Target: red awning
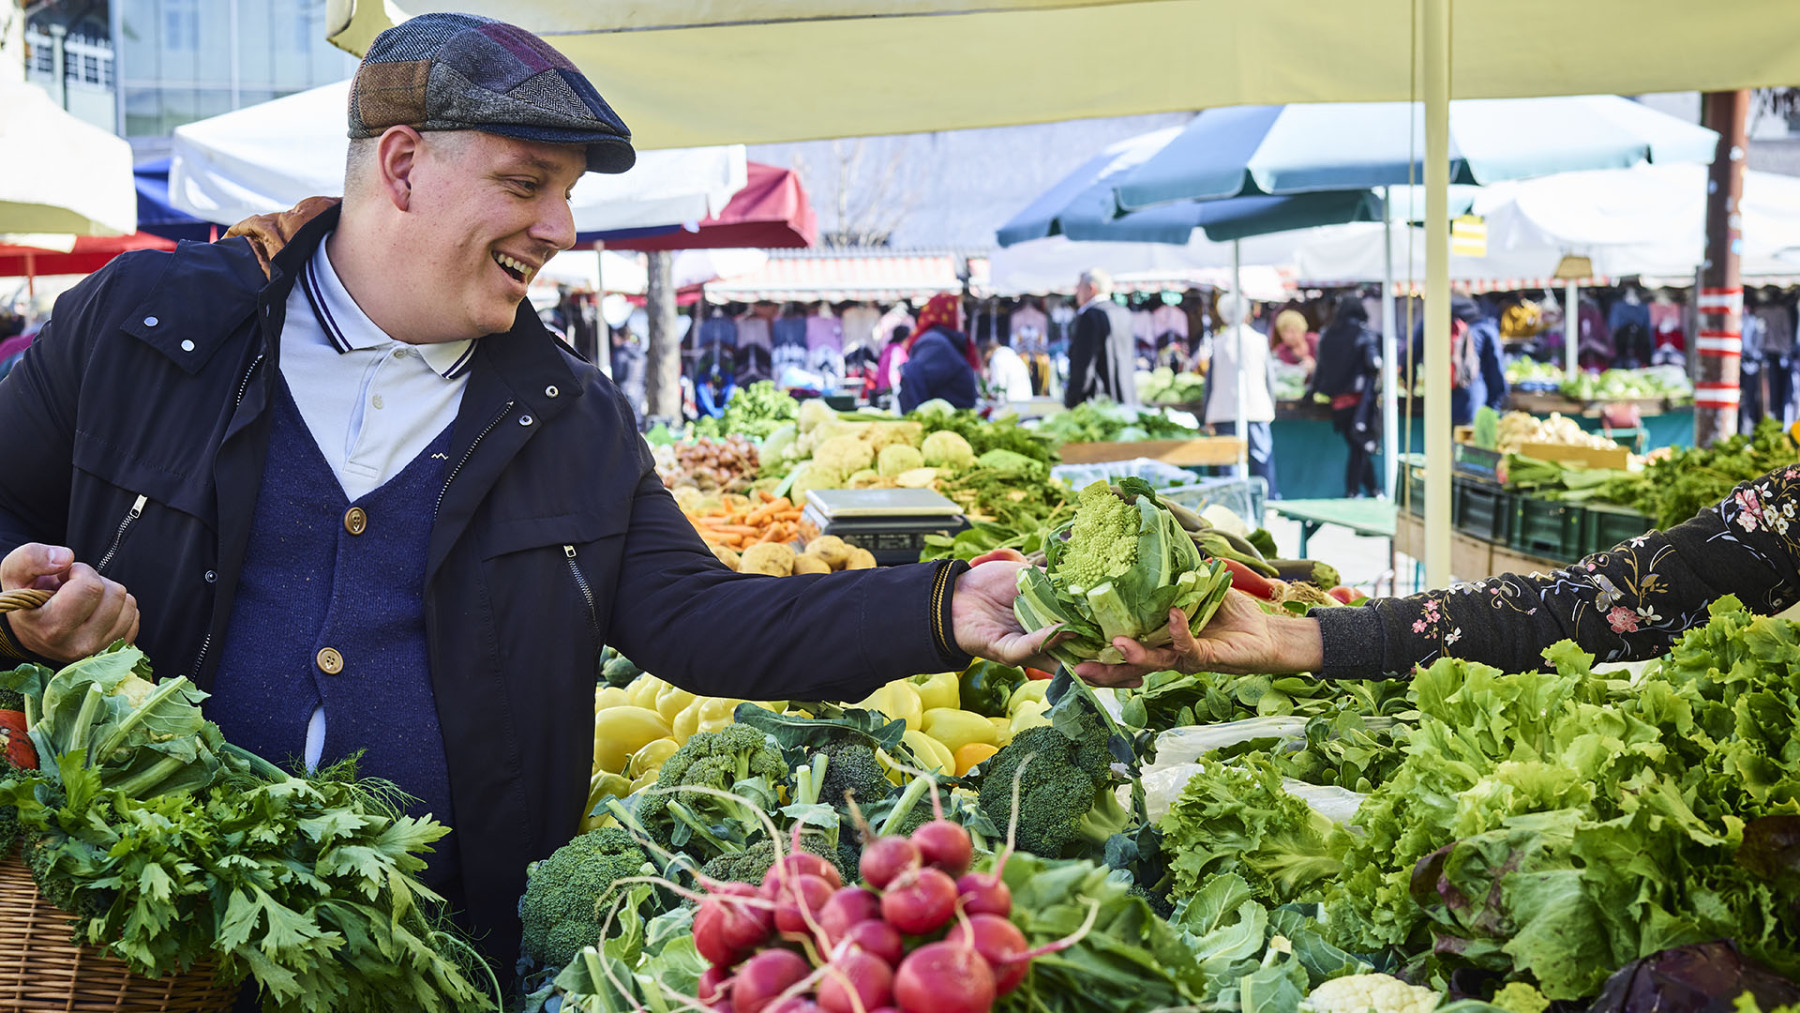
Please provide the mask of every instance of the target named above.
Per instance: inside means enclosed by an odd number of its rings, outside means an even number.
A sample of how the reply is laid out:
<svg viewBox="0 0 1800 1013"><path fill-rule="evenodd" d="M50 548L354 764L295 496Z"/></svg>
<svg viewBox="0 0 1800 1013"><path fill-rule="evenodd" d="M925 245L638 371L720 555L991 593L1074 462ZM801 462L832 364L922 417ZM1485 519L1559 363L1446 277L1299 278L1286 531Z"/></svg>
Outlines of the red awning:
<svg viewBox="0 0 1800 1013"><path fill-rule="evenodd" d="M173 250L176 242L149 233L140 232L116 237L78 237L70 252L0 244L0 277L76 274L87 274L98 270L119 254L140 249Z"/></svg>
<svg viewBox="0 0 1800 1013"><path fill-rule="evenodd" d="M954 255L894 252L887 254L848 254L837 256L806 254L773 256L759 273L708 282L704 288L713 301L891 301L901 299L924 299L942 292L960 292L963 287Z"/></svg>
<svg viewBox="0 0 1800 1013"><path fill-rule="evenodd" d="M797 175L789 170L753 162L747 165L747 184L729 202L719 215L699 222L698 232L682 230L656 236L606 243L610 250L659 251L690 249L769 248L813 247L817 240L817 219Z"/></svg>

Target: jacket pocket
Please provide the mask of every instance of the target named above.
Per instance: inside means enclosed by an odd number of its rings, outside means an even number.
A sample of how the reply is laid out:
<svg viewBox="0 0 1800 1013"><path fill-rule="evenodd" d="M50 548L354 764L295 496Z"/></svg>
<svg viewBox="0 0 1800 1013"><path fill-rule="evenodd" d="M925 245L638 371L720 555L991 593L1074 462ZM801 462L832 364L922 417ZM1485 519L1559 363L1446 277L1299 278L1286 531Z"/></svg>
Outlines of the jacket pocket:
<svg viewBox="0 0 1800 1013"><path fill-rule="evenodd" d="M601 645L601 631L596 602L592 586L582 571L578 552L573 544L566 544L561 546L566 558L568 568L587 615L590 630L594 636L597 648Z"/></svg>
<svg viewBox="0 0 1800 1013"><path fill-rule="evenodd" d="M95 565L95 570L102 574L106 572L131 529L141 517L148 500L146 495L138 494L118 526L110 545Z"/></svg>

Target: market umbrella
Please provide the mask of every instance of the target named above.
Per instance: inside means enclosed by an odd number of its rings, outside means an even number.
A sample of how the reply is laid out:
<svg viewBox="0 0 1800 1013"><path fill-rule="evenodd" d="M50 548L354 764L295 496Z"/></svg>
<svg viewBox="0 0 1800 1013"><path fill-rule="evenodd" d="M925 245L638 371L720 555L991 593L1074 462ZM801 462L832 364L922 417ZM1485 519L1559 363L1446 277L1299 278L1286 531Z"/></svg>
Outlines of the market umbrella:
<svg viewBox="0 0 1800 1013"><path fill-rule="evenodd" d="M198 219L175 207L169 202L169 177L171 158L163 157L136 164L133 174L137 198L137 217L140 230L173 240L211 241L223 230L218 224Z"/></svg>
<svg viewBox="0 0 1800 1013"><path fill-rule="evenodd" d="M169 184L170 205L203 220L229 225L252 215L287 209L310 195L341 195L348 142L345 124L349 82L345 80L179 127L174 132ZM642 153L632 171L617 175L587 174L576 184L572 205L578 232L672 226L698 221L720 212L747 181L743 146L728 146Z"/></svg>
<svg viewBox="0 0 1800 1013"><path fill-rule="evenodd" d="M129 143L58 108L43 88L21 82L0 82L0 149L0 234L59 234L81 236L116 236L136 232L136 211Z"/></svg>
<svg viewBox="0 0 1800 1013"><path fill-rule="evenodd" d="M22 246L0 245L0 277L32 277L40 275L87 274L98 270L119 254L141 249L172 250L176 245L174 241L145 232L108 237L78 237L69 251Z"/></svg>
<svg viewBox="0 0 1800 1013"><path fill-rule="evenodd" d="M653 230L650 235L602 233L581 237L604 240L610 249L645 251L755 248L759 249L811 247L817 243L817 217L797 174L787 169L752 162L747 164L747 183L718 214L699 221L695 226Z"/></svg>

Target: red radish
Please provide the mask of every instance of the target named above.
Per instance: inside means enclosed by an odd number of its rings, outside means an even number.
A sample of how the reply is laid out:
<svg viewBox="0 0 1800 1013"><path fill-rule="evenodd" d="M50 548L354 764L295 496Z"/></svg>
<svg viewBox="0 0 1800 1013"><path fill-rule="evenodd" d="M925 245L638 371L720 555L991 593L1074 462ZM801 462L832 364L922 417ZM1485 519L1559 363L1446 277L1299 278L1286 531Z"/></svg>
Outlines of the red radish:
<svg viewBox="0 0 1800 1013"><path fill-rule="evenodd" d="M855 947L850 947L834 954L816 989L818 1006L826 1013L858 1013L892 1001L893 967L877 956Z"/></svg>
<svg viewBox="0 0 1800 1013"><path fill-rule="evenodd" d="M774 948L764 950L745 961L734 976L731 997L737 1013L759 1013L790 987L804 979L813 971L805 958L791 950Z"/></svg>
<svg viewBox="0 0 1800 1013"><path fill-rule="evenodd" d="M808 875L795 875L775 896L774 924L778 931L811 935L813 928L802 908L811 913L811 922L816 925L819 912L835 892L829 881L820 877Z"/></svg>
<svg viewBox="0 0 1800 1013"><path fill-rule="evenodd" d="M953 877L961 876L969 867L973 854L972 842L966 830L954 822L940 818L923 824L912 833L911 840L918 848L924 863L941 869Z"/></svg>
<svg viewBox="0 0 1800 1013"><path fill-rule="evenodd" d="M836 891L818 912L818 921L828 943L835 945L851 927L859 923L880 919L880 898L870 891L857 887L845 887Z"/></svg>
<svg viewBox="0 0 1800 1013"><path fill-rule="evenodd" d="M892 880L906 870L921 867L923 861L919 847L910 839L895 835L874 838L865 845L859 863L859 870L865 883L875 889L885 889Z"/></svg>
<svg viewBox="0 0 1800 1013"><path fill-rule="evenodd" d="M703 902L697 911L693 923L693 931L696 949L707 961L717 967L728 968L750 954L750 949L734 945L727 940L723 926L727 915L721 903Z"/></svg>
<svg viewBox="0 0 1800 1013"><path fill-rule="evenodd" d="M958 902L966 915L986 914L1009 917L1011 908L1010 889L1003 883L1000 873L968 873L957 880Z"/></svg>
<svg viewBox="0 0 1800 1013"><path fill-rule="evenodd" d="M955 882L941 870L933 867L904 873L893 881L881 896L881 911L884 919L903 934L922 935L936 931L954 916L957 894Z"/></svg>
<svg viewBox="0 0 1800 1013"><path fill-rule="evenodd" d="M753 951L767 941L772 932L773 913L768 907L732 899L744 897L761 899L758 890L749 884L734 882L722 882L714 885L705 903L716 901L724 911L719 921L719 932L726 945L745 952Z"/></svg>
<svg viewBox="0 0 1800 1013"><path fill-rule="evenodd" d="M984 959L969 946L939 941L922 946L910 953L896 971L894 985L896 1004L903 1013L988 1013L996 997L993 971Z"/></svg>
<svg viewBox="0 0 1800 1013"><path fill-rule="evenodd" d="M990 914L978 914L970 917L966 924L960 921L952 925L944 941L961 946L971 939L974 950L988 963L993 971L997 995L1007 994L1023 980L1029 968L1029 960L1020 958L1028 949L1028 944L1022 932L1006 918Z"/></svg>
<svg viewBox="0 0 1800 1013"><path fill-rule="evenodd" d="M770 1005L764 1008L764 1013L821 1013L821 1007L812 1000L803 996L795 996Z"/></svg>
<svg viewBox="0 0 1800 1013"><path fill-rule="evenodd" d="M844 946L854 946L882 959L891 967L898 965L904 955L904 942L899 931L885 921L873 920L858 923L850 927L842 940Z"/></svg>
<svg viewBox="0 0 1800 1013"><path fill-rule="evenodd" d="M723 987L731 980L731 972L723 967L712 965L700 976L696 988L696 996L703 1004L711 1004L724 998L727 990Z"/></svg>
<svg viewBox="0 0 1800 1013"><path fill-rule="evenodd" d="M823 858L810 852L794 851L787 854L766 873L761 885L763 895L773 898L784 880L800 875L814 876L826 879L833 890L843 885L841 876L836 868Z"/></svg>

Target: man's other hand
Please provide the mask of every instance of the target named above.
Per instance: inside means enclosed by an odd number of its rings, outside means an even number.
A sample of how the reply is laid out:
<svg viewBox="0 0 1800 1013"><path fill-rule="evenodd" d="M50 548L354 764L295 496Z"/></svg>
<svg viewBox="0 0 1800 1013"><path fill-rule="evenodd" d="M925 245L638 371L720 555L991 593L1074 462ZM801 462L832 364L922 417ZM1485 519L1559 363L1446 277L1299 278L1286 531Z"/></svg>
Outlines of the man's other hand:
<svg viewBox="0 0 1800 1013"><path fill-rule="evenodd" d="M132 643L139 632L139 613L135 599L120 583L106 579L87 564L75 562L73 552L65 547L28 543L18 547L0 561L0 590L37 589L55 592L50 600L38 609L9 613L8 624L21 646L42 657L67 663L93 654L120 640Z"/></svg>

